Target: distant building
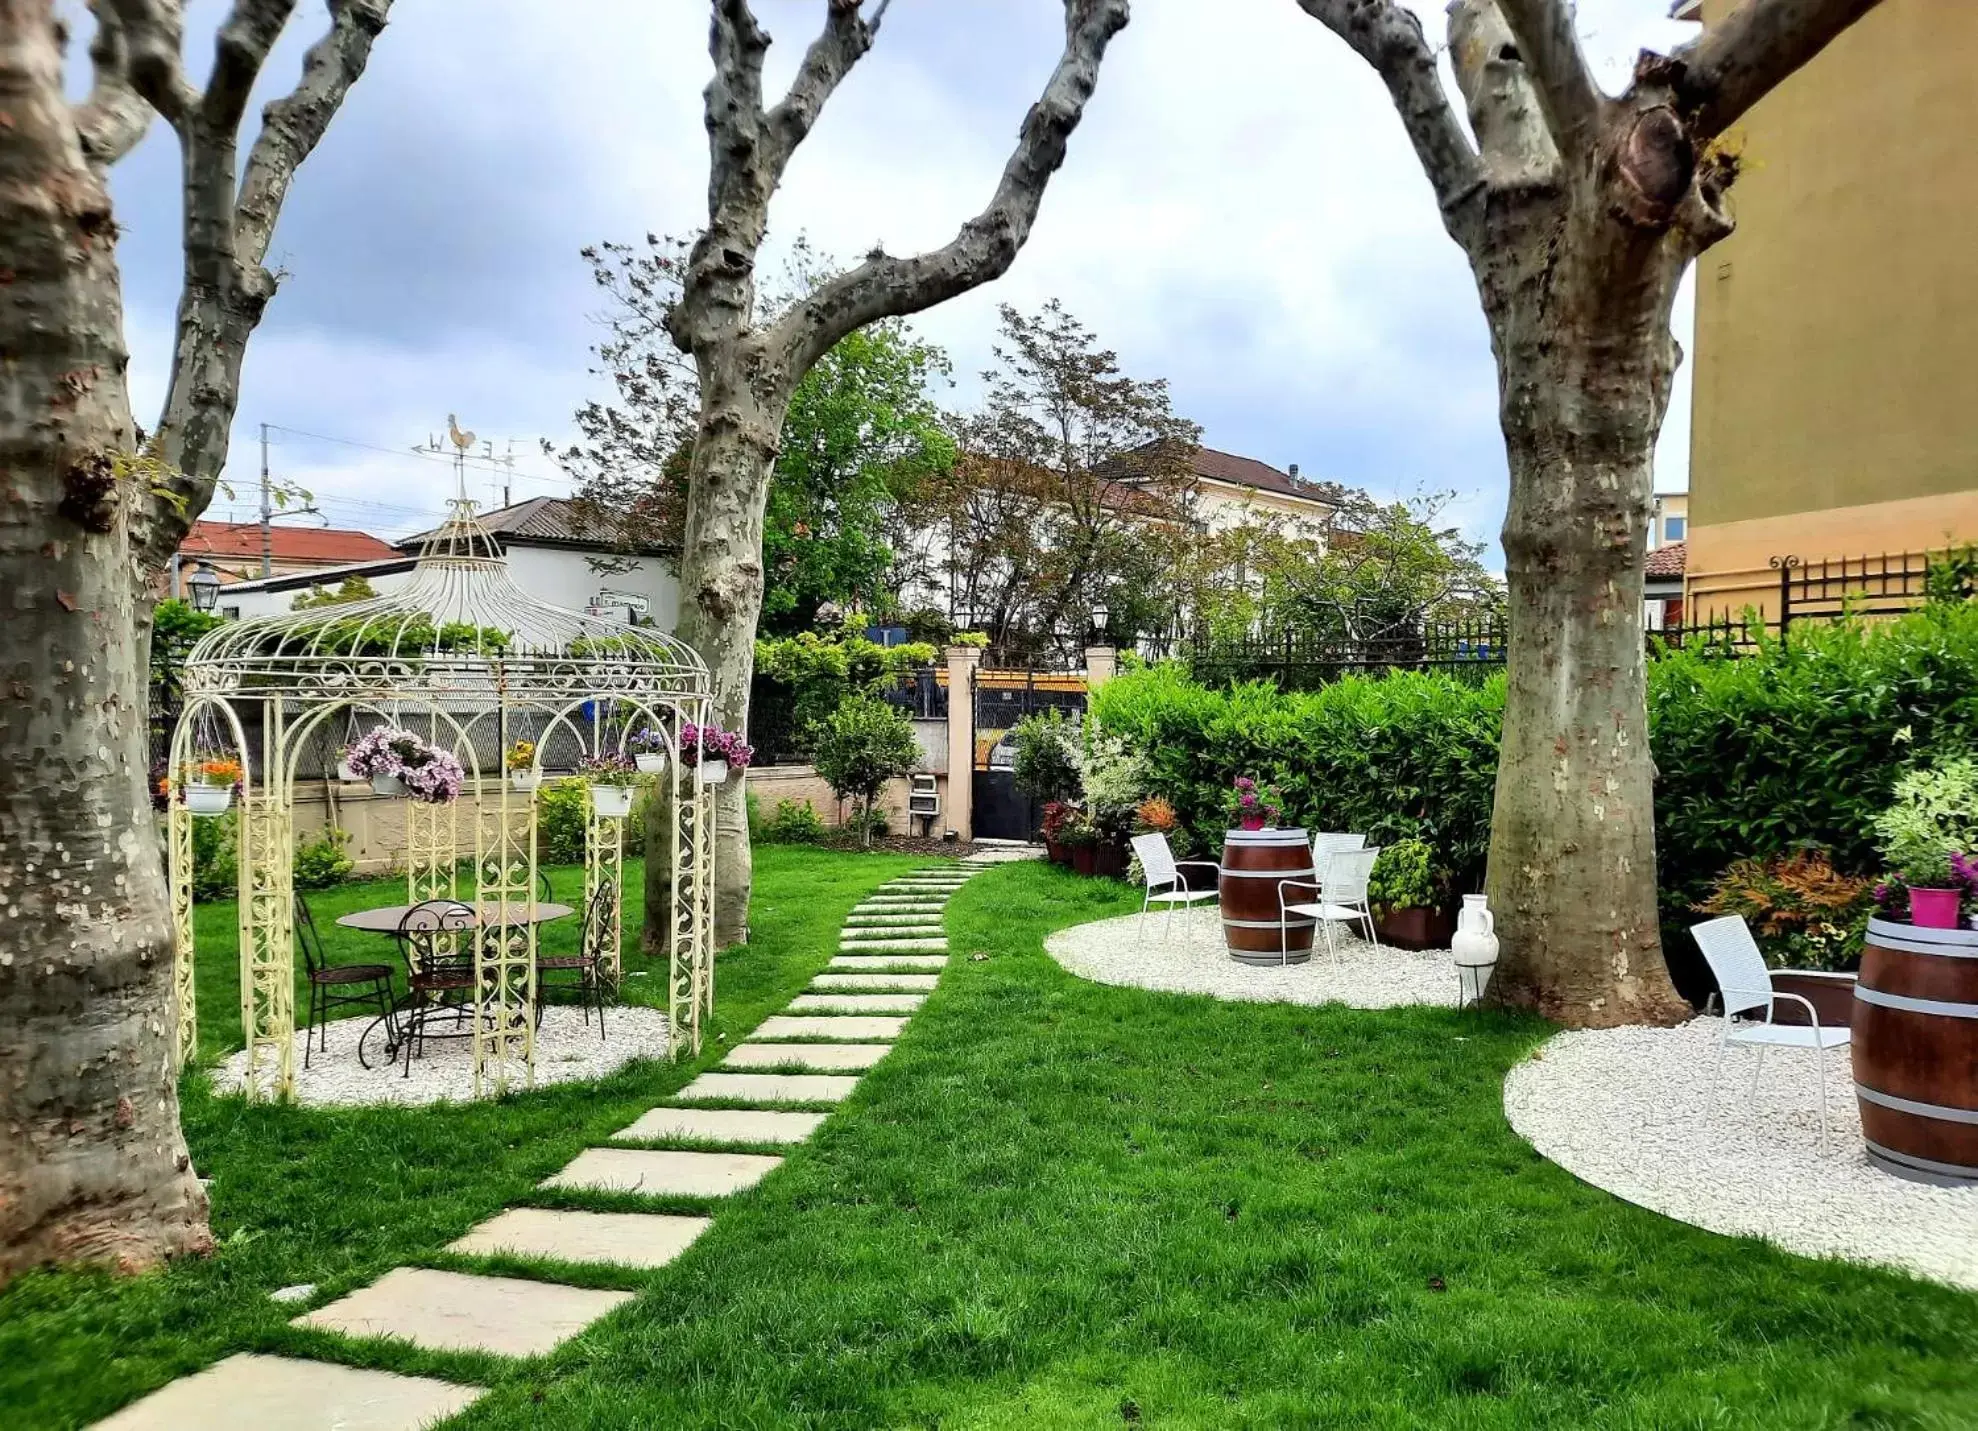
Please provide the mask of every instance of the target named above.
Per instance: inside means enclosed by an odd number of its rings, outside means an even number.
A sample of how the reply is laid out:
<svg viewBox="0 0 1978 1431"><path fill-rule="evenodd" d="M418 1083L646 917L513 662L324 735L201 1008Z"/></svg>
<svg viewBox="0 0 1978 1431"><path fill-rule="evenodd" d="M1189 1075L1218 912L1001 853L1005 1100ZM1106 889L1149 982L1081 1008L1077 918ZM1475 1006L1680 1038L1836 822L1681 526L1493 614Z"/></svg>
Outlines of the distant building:
<svg viewBox="0 0 1978 1431"><path fill-rule="evenodd" d="M1978 405L1971 396L1978 363L1978 163L1969 138L1978 125L1978 5L1966 0L1885 0L1752 109L1726 140L1740 151L1744 170L1731 193L1738 229L1698 261L1685 589L1693 617L1754 606L1776 616L1781 582L1773 563L1931 550L1978 539ZM1677 16L1719 26L1737 7L1731 0L1679 6Z"/></svg>
<svg viewBox="0 0 1978 1431"><path fill-rule="evenodd" d="M1297 463L1282 471L1259 460L1207 448L1197 448L1190 465L1198 512L1212 531L1275 519L1294 524L1312 537L1322 540L1338 505L1320 485L1300 479Z"/></svg>
<svg viewBox="0 0 1978 1431"><path fill-rule="evenodd" d="M184 597L184 578L204 562L228 585L262 578L265 553L270 575L280 577L391 558L396 554L392 545L365 532L347 529L271 525L265 530L257 523L229 523L198 520L182 542L167 579L165 595Z"/></svg>
<svg viewBox="0 0 1978 1431"><path fill-rule="evenodd" d="M583 524L572 501L544 496L481 514L479 519L500 547L516 583L539 600L578 611L596 606L616 616L651 622L670 632L678 626L679 592L673 552L656 549L628 554L617 548L605 533ZM244 618L289 611L296 597L317 588L334 588L350 575L362 576L380 595L393 590L408 580L418 551L429 534L421 533L392 544L376 543L387 559L350 563L232 584L222 589L217 610L228 618Z"/></svg>
<svg viewBox="0 0 1978 1431"><path fill-rule="evenodd" d="M1685 492L1655 494L1652 509L1652 521L1647 544L1648 550L1653 551L1671 544L1687 541L1689 493Z"/></svg>

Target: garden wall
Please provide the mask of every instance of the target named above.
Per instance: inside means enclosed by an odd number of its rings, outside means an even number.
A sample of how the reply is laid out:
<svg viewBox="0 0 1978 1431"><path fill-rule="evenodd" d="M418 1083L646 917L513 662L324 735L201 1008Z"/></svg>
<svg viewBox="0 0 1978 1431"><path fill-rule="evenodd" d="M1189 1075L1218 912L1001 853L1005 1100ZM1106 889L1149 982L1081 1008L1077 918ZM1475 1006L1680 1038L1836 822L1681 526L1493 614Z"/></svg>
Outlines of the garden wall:
<svg viewBox="0 0 1978 1431"><path fill-rule="evenodd" d="M1790 641L1768 640L1753 654L1734 658L1699 647L1660 655L1650 662L1648 714L1656 774L1656 820L1665 944L1673 971L1688 994L1698 987L1696 959L1685 930L1716 875L1740 856L1770 856L1808 845L1827 850L1845 873L1877 873L1870 819L1886 803L1898 772L1937 755L1978 750L1978 604L1937 606L1891 623L1795 627ZM1261 684L1212 691L1162 668L1123 676L1093 696L1094 717L1147 752L1154 766L1153 792L1172 800L1202 849L1219 836L1223 793L1239 773L1277 784L1285 799L1286 819L1312 828L1364 830L1376 844L1419 835L1434 847L1457 892L1482 888L1503 704L1503 677L1475 685L1421 672L1349 679L1311 693L1287 694Z"/></svg>

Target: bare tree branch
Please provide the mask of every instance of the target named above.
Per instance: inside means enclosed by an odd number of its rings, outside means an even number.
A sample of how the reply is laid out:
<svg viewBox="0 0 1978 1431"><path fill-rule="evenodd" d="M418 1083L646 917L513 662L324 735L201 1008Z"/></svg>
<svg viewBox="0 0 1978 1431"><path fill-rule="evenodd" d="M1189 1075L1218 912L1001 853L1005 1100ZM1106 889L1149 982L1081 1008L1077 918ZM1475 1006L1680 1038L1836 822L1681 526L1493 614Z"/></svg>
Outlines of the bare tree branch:
<svg viewBox="0 0 1978 1431"><path fill-rule="evenodd" d="M1680 101L1693 112L1690 128L1698 142L1717 136L1741 118L1750 108L1878 4L1880 0L1749 0L1672 57L1680 67L1673 86Z"/></svg>
<svg viewBox="0 0 1978 1431"><path fill-rule="evenodd" d="M269 53L295 8L295 0L237 0L216 33L214 62L200 105L202 122L210 129L235 135L248 100Z"/></svg>
<svg viewBox="0 0 1978 1431"><path fill-rule="evenodd" d="M1455 0L1448 9L1451 57L1491 182L1500 187L1529 188L1557 183L1560 166L1559 150L1545 121L1513 35L1493 0Z"/></svg>
<svg viewBox="0 0 1978 1431"><path fill-rule="evenodd" d="M96 24L89 51L93 72L92 90L87 98L71 110L84 154L90 163L100 169L114 164L134 147L148 129L155 112L151 105L139 95L130 82L128 49L120 19L112 7L101 0L91 0Z"/></svg>
<svg viewBox="0 0 1978 1431"><path fill-rule="evenodd" d="M871 24L863 18L861 0L828 0L826 27L809 48L786 97L767 114L767 125L776 145L774 168L779 177L793 151L807 136L823 106L853 65L868 51L886 5L881 2Z"/></svg>
<svg viewBox="0 0 1978 1431"><path fill-rule="evenodd" d="M802 374L846 334L878 319L920 311L1002 275L1014 260L1034 222L1048 181L1065 159L1069 138L1096 86L1100 63L1111 40L1129 22L1129 0L1066 0L1066 47L1038 100L1025 117L1015 149L986 208L964 224L955 239L939 249L910 258L898 258L875 252L862 265L823 284L775 324L771 348L784 356L788 373Z"/></svg>
<svg viewBox="0 0 1978 1431"><path fill-rule="evenodd" d="M186 77L182 64L183 0L106 0L121 30L130 84L167 122L178 128L200 99L198 93Z"/></svg>
<svg viewBox="0 0 1978 1431"><path fill-rule="evenodd" d="M1562 153L1578 155L1587 152L1597 131L1604 101L1592 78L1580 46L1571 9L1561 0L1497 0L1498 6L1517 43L1519 55L1531 77L1555 142Z"/></svg>
<svg viewBox="0 0 1978 1431"><path fill-rule="evenodd" d="M1485 187L1485 169L1455 116L1437 70L1436 60L1416 16L1391 0L1297 0L1303 10L1341 38L1375 70L1387 88L1434 192L1448 233L1467 249Z"/></svg>
<svg viewBox="0 0 1978 1431"><path fill-rule="evenodd" d="M321 140L348 92L366 68L373 44L387 23L392 0L330 0L331 27L304 56L302 79L289 94L272 102L264 112L262 129L250 151L240 189L236 215L236 258L243 264L258 265L263 261L292 176Z"/></svg>

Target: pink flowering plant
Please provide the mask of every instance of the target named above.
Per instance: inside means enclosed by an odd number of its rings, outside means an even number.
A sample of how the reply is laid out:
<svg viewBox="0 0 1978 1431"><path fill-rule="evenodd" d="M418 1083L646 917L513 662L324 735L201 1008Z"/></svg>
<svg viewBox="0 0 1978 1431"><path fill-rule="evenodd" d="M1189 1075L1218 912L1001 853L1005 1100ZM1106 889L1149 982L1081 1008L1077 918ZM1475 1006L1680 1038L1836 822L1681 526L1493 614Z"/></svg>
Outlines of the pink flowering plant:
<svg viewBox="0 0 1978 1431"><path fill-rule="evenodd" d="M698 766L702 760L725 760L733 770L745 769L752 763L754 748L746 743L739 732L729 732L713 722L701 727L686 721L681 728L680 749L682 762L688 766Z"/></svg>
<svg viewBox="0 0 1978 1431"><path fill-rule="evenodd" d="M1260 784L1249 776L1237 776L1225 800L1225 812L1231 823L1240 826L1248 822L1259 822L1264 827L1275 826L1282 813L1282 800L1273 786Z"/></svg>
<svg viewBox="0 0 1978 1431"><path fill-rule="evenodd" d="M641 777L632 758L611 754L606 754L595 757L586 757L579 762L577 775L590 785L614 787L629 787L638 784Z"/></svg>
<svg viewBox="0 0 1978 1431"><path fill-rule="evenodd" d="M382 726L367 733L345 751L344 760L357 778L397 777L405 783L409 796L427 803L444 804L457 800L464 783L465 772L458 759L408 729Z"/></svg>

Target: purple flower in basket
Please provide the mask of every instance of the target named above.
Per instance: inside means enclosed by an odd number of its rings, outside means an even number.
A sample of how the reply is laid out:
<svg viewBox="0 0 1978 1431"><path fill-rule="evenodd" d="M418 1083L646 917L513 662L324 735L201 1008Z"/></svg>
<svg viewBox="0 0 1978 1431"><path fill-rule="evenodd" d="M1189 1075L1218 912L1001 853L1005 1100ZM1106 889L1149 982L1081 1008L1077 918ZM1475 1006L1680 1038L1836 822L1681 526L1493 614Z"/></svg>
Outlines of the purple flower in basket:
<svg viewBox="0 0 1978 1431"><path fill-rule="evenodd" d="M682 762L690 766L698 766L702 760L724 760L734 769L746 769L753 759L753 747L746 743L738 732L730 732L713 723L703 726L687 722L682 725L680 742Z"/></svg>
<svg viewBox="0 0 1978 1431"><path fill-rule="evenodd" d="M344 761L358 778L397 777L403 781L411 797L434 804L449 803L458 798L464 782L465 770L455 756L429 743L414 732L400 728L380 727L365 734L345 752Z"/></svg>

